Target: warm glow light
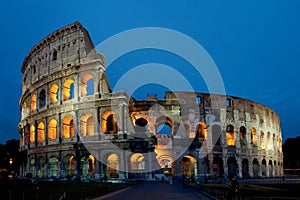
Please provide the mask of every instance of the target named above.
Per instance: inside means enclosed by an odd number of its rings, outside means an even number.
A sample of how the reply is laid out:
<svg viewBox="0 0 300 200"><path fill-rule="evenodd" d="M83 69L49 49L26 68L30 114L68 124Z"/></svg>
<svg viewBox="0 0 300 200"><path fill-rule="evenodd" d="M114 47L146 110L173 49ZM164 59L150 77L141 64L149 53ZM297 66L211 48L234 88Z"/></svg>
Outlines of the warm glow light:
<svg viewBox="0 0 300 200"><path fill-rule="evenodd" d="M233 126L229 125L226 130L226 142L228 146L235 146L235 143L234 130Z"/></svg>
<svg viewBox="0 0 300 200"><path fill-rule="evenodd" d="M50 89L50 100L51 104L53 104L57 103L58 99L58 88L59 88L57 84L53 84Z"/></svg>
<svg viewBox="0 0 300 200"><path fill-rule="evenodd" d="M57 138L57 121L54 119L53 119L49 121L48 128L48 136L49 140L56 140Z"/></svg>
<svg viewBox="0 0 300 200"><path fill-rule="evenodd" d="M75 86L74 85L74 80L70 79L69 79L65 81L63 87L63 92L64 100L68 100L72 98L71 93L75 91L72 91L71 85Z"/></svg>
<svg viewBox="0 0 300 200"><path fill-rule="evenodd" d="M64 118L63 123L62 137L65 138L75 137L74 136L74 127L73 118L70 116L68 116Z"/></svg>
<svg viewBox="0 0 300 200"><path fill-rule="evenodd" d="M256 144L257 140L257 137L256 130L257 129L253 128L251 130L251 142L252 144Z"/></svg>
<svg viewBox="0 0 300 200"><path fill-rule="evenodd" d="M93 93L94 92L89 90L91 89L92 91L94 87L94 82L93 84L94 79L93 75L89 74L85 74L83 77L82 75L80 87L81 95L83 97L88 95L92 95ZM88 84L89 81L92 84ZM87 87L92 87L90 88Z"/></svg>
<svg viewBox="0 0 300 200"><path fill-rule="evenodd" d="M35 128L33 124L30 128L30 143L34 143L35 141Z"/></svg>
<svg viewBox="0 0 300 200"><path fill-rule="evenodd" d="M38 142L43 142L45 139L45 127L43 122L41 122L40 124L39 122L38 129Z"/></svg>
<svg viewBox="0 0 300 200"><path fill-rule="evenodd" d="M80 134L83 136L87 136L94 135L94 122L93 118L91 114L86 114L82 116L81 115L80 122Z"/></svg>
<svg viewBox="0 0 300 200"><path fill-rule="evenodd" d="M36 110L36 94L32 94L31 101L31 110L34 111Z"/></svg>

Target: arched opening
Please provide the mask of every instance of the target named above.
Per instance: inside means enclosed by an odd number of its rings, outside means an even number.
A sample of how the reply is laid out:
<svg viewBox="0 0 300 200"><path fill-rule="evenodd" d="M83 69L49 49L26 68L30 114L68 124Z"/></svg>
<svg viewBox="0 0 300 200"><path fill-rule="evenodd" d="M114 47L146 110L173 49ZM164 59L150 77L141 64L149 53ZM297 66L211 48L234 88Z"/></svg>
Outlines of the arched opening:
<svg viewBox="0 0 300 200"><path fill-rule="evenodd" d="M251 128L251 144L256 144L257 138L256 129L255 128Z"/></svg>
<svg viewBox="0 0 300 200"><path fill-rule="evenodd" d="M259 163L257 159L255 158L254 158L252 163L253 165L253 177L258 177L259 175Z"/></svg>
<svg viewBox="0 0 300 200"><path fill-rule="evenodd" d="M85 156L81 158L81 164L82 174L83 178L86 178L87 176L91 177L94 176L95 162L95 158L91 155L87 156Z"/></svg>
<svg viewBox="0 0 300 200"><path fill-rule="evenodd" d="M57 50L54 50L52 56L52 61L58 60L57 59Z"/></svg>
<svg viewBox="0 0 300 200"><path fill-rule="evenodd" d="M57 84L53 84L50 88L50 96L49 94L50 98L50 103L53 104L57 103L58 101L58 90L59 88Z"/></svg>
<svg viewBox="0 0 300 200"><path fill-rule="evenodd" d="M44 89L40 91L39 96L39 108L41 108L45 106L46 104L46 93Z"/></svg>
<svg viewBox="0 0 300 200"><path fill-rule="evenodd" d="M221 127L217 125L213 125L212 128L212 144L215 145L221 145L220 139L221 135Z"/></svg>
<svg viewBox="0 0 300 200"><path fill-rule="evenodd" d="M226 144L229 146L235 146L235 140L234 131L234 127L232 125L228 125L226 129Z"/></svg>
<svg viewBox="0 0 300 200"><path fill-rule="evenodd" d="M31 160L30 158L29 171L32 175L33 177L36 176L35 160L33 157Z"/></svg>
<svg viewBox="0 0 300 200"><path fill-rule="evenodd" d="M261 169L262 175L264 178L266 175L266 160L264 159L263 158L262 163Z"/></svg>
<svg viewBox="0 0 300 200"><path fill-rule="evenodd" d="M64 176L69 176L73 177L75 174L75 167L76 169L75 165L76 167L75 163L75 159L73 155L67 155L64 159Z"/></svg>
<svg viewBox="0 0 300 200"><path fill-rule="evenodd" d="M32 112L36 111L36 106L37 108L36 103L37 99L36 94L32 94L31 99L31 108Z"/></svg>
<svg viewBox="0 0 300 200"><path fill-rule="evenodd" d="M70 116L66 116L63 121L63 125L62 136L64 138L68 138L76 136L74 134L74 125L73 118Z"/></svg>
<svg viewBox="0 0 300 200"><path fill-rule="evenodd" d="M31 144L35 142L35 126L33 125L31 125L30 130L30 142Z"/></svg>
<svg viewBox="0 0 300 200"><path fill-rule="evenodd" d="M241 126L240 129L240 137L241 141L246 141L246 128L243 126Z"/></svg>
<svg viewBox="0 0 300 200"><path fill-rule="evenodd" d="M243 159L242 162L242 177L244 178L248 178L250 176L249 173L249 163L247 159Z"/></svg>
<svg viewBox="0 0 300 200"><path fill-rule="evenodd" d="M185 176L193 176L197 175L197 166L196 159L193 157L188 155L183 157L181 162L182 170L182 175Z"/></svg>
<svg viewBox="0 0 300 200"><path fill-rule="evenodd" d="M229 157L227 161L228 171L228 177L231 178L236 176L238 172L238 165L236 160L235 157Z"/></svg>
<svg viewBox="0 0 300 200"><path fill-rule="evenodd" d="M57 121L55 119L51 119L48 124L48 139L51 140L56 140L57 138Z"/></svg>
<svg viewBox="0 0 300 200"><path fill-rule="evenodd" d="M261 149L265 149L265 144L264 133L262 130L260 133L260 145Z"/></svg>
<svg viewBox="0 0 300 200"><path fill-rule="evenodd" d="M85 114L81 116L80 121L80 134L83 136L90 136L94 135L94 120L92 115L90 114Z"/></svg>
<svg viewBox="0 0 300 200"><path fill-rule="evenodd" d="M143 154L139 153L136 153L132 155L130 159L130 172L132 172L128 175L131 176L128 178L144 178L145 164L145 159Z"/></svg>
<svg viewBox="0 0 300 200"><path fill-rule="evenodd" d="M106 176L109 178L119 178L119 158L117 154L112 154L108 156L107 161L107 165Z"/></svg>
<svg viewBox="0 0 300 200"><path fill-rule="evenodd" d="M269 166L268 164L269 168L269 177L273 177L274 175L273 171L273 167L272 160L269 160Z"/></svg>
<svg viewBox="0 0 300 200"><path fill-rule="evenodd" d="M275 164L277 164L275 160L274 161L274 176L277 177L278 175L278 166ZM279 164L279 163L278 162L278 164Z"/></svg>
<svg viewBox="0 0 300 200"><path fill-rule="evenodd" d="M43 142L45 139L45 127L43 122L40 122L38 125L37 131L38 137L38 142Z"/></svg>
<svg viewBox="0 0 300 200"><path fill-rule="evenodd" d="M63 87L63 92L64 100L69 100L74 98L74 80L70 79L69 79L65 81Z"/></svg>
<svg viewBox="0 0 300 200"><path fill-rule="evenodd" d="M117 118L116 114L112 111L107 111L109 112L105 112L102 116L102 132L105 134L117 134L118 132Z"/></svg>
<svg viewBox="0 0 300 200"><path fill-rule="evenodd" d="M224 174L223 162L222 158L218 156L214 156L213 161L213 175L216 177L222 177Z"/></svg>
<svg viewBox="0 0 300 200"><path fill-rule="evenodd" d="M148 121L146 119L142 118L138 118L135 122L135 125L134 129L135 127L135 132L139 133L143 133L147 132L148 126Z"/></svg>
<svg viewBox="0 0 300 200"><path fill-rule="evenodd" d="M25 101L25 113L28 114L30 113L30 100L28 97Z"/></svg>
<svg viewBox="0 0 300 200"><path fill-rule="evenodd" d="M26 146L29 142L30 137L29 139L29 137L30 133L29 135L29 130L27 126L25 129L25 144Z"/></svg>
<svg viewBox="0 0 300 200"><path fill-rule="evenodd" d="M86 75L82 76L81 80L80 89L81 93L81 97L92 95L94 94L94 79L93 75L89 74L84 74Z"/></svg>
<svg viewBox="0 0 300 200"><path fill-rule="evenodd" d="M46 166L45 159L44 157L40 157L38 160L38 176L39 178L43 178L46 177Z"/></svg>
<svg viewBox="0 0 300 200"><path fill-rule="evenodd" d="M49 175L50 177L54 177L58 175L58 170L59 168L58 163L59 165L58 160L56 157L51 157L49 160Z"/></svg>
<svg viewBox="0 0 300 200"><path fill-rule="evenodd" d="M163 173L168 177L169 176L174 175L174 162L173 158L172 158L169 156L160 156L158 159L159 164Z"/></svg>
<svg viewBox="0 0 300 200"><path fill-rule="evenodd" d="M172 135L172 123L171 119L170 119L167 117L163 116L159 118L156 121L155 129L156 134L163 134Z"/></svg>
<svg viewBox="0 0 300 200"><path fill-rule="evenodd" d="M204 139L206 138L207 133L206 132L206 128L205 124L203 124L200 122L199 122L197 127L197 131L196 134L197 138Z"/></svg>

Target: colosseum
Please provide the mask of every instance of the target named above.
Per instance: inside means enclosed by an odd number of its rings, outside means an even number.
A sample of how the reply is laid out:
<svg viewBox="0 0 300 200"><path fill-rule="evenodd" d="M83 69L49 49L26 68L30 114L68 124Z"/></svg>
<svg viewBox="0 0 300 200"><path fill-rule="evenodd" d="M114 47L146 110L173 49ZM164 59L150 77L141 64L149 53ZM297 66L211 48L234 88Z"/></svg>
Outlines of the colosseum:
<svg viewBox="0 0 300 200"><path fill-rule="evenodd" d="M185 92L165 92L165 99L159 99L156 95L148 97L144 100L137 100L131 97L125 92L112 92L105 72L106 68L104 56L97 53L86 29L80 23L76 22L60 29L50 34L33 47L25 58L21 69L22 75L22 94L20 101L21 118L18 128L20 135L20 151L26 155L20 170L20 175L25 176L30 174L34 177L45 178L58 177L62 179L71 176L84 180L88 178L99 179L103 177L110 179L155 179L157 175L164 174L175 178L184 175L199 177L205 175L210 175L214 177L227 176L235 176L240 178L257 177L273 177L283 175L282 139L279 116L271 109L261 104L242 98L213 94ZM217 99L221 106L212 105L212 99Z"/></svg>

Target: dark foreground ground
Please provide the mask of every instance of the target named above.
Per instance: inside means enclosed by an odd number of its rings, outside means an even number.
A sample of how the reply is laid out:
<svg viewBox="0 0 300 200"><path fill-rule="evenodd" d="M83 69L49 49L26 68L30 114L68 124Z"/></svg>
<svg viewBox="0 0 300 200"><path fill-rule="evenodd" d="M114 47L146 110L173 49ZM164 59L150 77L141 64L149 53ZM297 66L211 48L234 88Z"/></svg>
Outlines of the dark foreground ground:
<svg viewBox="0 0 300 200"><path fill-rule="evenodd" d="M174 181L172 185L168 182L141 182L119 183L89 183L54 181L33 181L30 179L20 179L18 180L12 180L0 181L0 199L3 200L47 200L70 199L75 200L88 199L127 200L125 199L136 200L134 199L151 200L166 200L170 199L174 200L189 199L189 200L196 199L261 199L300 199L300 180L283 181L274 181L274 179L266 180L258 180L240 181L238 193L234 196L230 195L229 188L227 184L191 184L187 187L184 187L180 181Z"/></svg>

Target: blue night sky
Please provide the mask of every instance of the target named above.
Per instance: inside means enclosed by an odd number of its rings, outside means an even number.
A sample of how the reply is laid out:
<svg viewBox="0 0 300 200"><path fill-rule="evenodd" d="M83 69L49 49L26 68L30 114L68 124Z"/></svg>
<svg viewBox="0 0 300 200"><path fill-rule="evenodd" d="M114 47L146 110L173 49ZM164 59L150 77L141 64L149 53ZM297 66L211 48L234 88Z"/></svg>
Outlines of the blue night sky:
<svg viewBox="0 0 300 200"><path fill-rule="evenodd" d="M299 79L300 71L300 11L300 1L296 0L250 0L207 1L197 0L181 1L177 0L127 1L91 1L65 0L39 1L35 0L19 1L1 1L1 28L0 47L2 77L0 83L2 87L0 102L0 142L4 143L7 139L18 138L17 126L20 118L20 113L18 104L21 94L21 73L20 69L24 58L32 47L50 33L66 25L78 21L88 30L95 46L109 37L126 30L142 27L161 27L175 30L191 37L204 47L216 64L222 76L227 94L245 98L258 102L270 107L278 113L281 119L281 125L284 139L300 135L299 121L300 105L300 83ZM177 68L190 65L186 61L173 54L156 50L140 50L123 56L114 63L106 72L112 85L116 83L120 76L133 66L151 62L160 63ZM141 87L135 94L138 99L145 98L146 94L157 93ZM207 90L200 79L199 84L196 88L199 92ZM193 72L187 70L184 75L193 78ZM198 80L191 80L194 84Z"/></svg>

